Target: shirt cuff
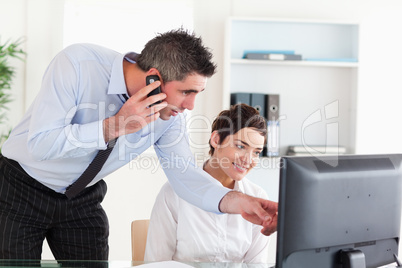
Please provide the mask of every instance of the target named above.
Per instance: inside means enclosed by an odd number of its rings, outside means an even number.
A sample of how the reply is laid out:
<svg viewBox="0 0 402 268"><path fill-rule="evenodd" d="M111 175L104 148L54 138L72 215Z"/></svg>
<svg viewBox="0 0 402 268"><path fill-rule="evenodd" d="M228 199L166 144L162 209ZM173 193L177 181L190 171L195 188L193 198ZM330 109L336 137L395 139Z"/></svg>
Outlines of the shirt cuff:
<svg viewBox="0 0 402 268"><path fill-rule="evenodd" d="M103 121L105 120L101 120L99 121L98 122L98 145L100 149L104 149L108 146L107 145L105 141L103 130Z"/></svg>
<svg viewBox="0 0 402 268"><path fill-rule="evenodd" d="M97 121L86 124L80 126L80 140L86 148L93 148L101 150L106 149L107 144L105 143L103 133L103 120L99 120L101 121Z"/></svg>
<svg viewBox="0 0 402 268"><path fill-rule="evenodd" d="M213 213L219 214L223 214L219 209L219 204L222 199L227 193L231 191L231 189L226 188L222 186L218 186L211 189L204 195L203 202L203 206L206 211L215 212Z"/></svg>

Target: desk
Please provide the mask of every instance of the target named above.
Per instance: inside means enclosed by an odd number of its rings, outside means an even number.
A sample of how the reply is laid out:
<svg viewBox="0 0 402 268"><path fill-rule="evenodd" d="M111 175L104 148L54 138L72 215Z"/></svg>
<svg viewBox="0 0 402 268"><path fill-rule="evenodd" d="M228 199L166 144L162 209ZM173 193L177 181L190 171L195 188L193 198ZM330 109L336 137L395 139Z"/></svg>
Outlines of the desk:
<svg viewBox="0 0 402 268"><path fill-rule="evenodd" d="M0 268L10 268L31 267L54 268L98 268L124 268L131 267L146 268L146 262L122 261L71 261L39 260L0 260ZM234 263L183 263L191 267L200 268L271 268L275 264L256 264ZM396 268L395 264L391 264L384 266L379 268Z"/></svg>
<svg viewBox="0 0 402 268"><path fill-rule="evenodd" d="M15 268L30 267L53 268L120 268L136 267L141 268L148 268L148 266L143 264L152 264L144 262L124 261L66 261L44 260L0 260L0 268ZM188 266L196 268L271 268L275 264L256 264L234 263L183 263ZM393 262L393 264L379 267L381 268L395 268L396 266ZM163 263L160 267L164 267Z"/></svg>
<svg viewBox="0 0 402 268"><path fill-rule="evenodd" d="M148 264L145 262L123 261L66 261L44 260L0 260L0 267L4 268L5 267L13 268L22 267L32 267L55 268L66 268L70 267L75 268L81 267L82 268L119 268L136 267L141 268L143 264ZM256 264L234 263L184 263L191 267L200 268L268 268L273 266L273 264ZM148 266L144 265L144 268Z"/></svg>

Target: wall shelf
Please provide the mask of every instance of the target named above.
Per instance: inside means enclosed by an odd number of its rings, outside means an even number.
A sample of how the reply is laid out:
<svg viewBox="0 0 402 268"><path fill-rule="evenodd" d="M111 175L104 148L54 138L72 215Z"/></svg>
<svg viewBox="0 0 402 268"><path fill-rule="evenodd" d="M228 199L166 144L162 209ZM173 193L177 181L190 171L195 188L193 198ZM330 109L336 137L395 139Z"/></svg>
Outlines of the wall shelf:
<svg viewBox="0 0 402 268"><path fill-rule="evenodd" d="M264 18L246 18L232 17L227 20L225 33L223 106L224 110L230 106L230 93L241 92L275 94L280 94L280 155L285 155L288 145L339 145L347 148L347 153L354 153L355 148L356 102L359 62L359 24L354 22L292 20ZM245 51L254 51L274 50L290 50L297 54L301 54L303 59L355 59L356 61L317 60L283 61L261 60L252 60L243 58Z"/></svg>
<svg viewBox="0 0 402 268"><path fill-rule="evenodd" d="M357 68L359 64L356 62L349 62L327 61L277 61L261 60L239 59L231 59L230 62L231 64L248 65L276 65L281 66L279 65L286 66L313 66L332 67Z"/></svg>

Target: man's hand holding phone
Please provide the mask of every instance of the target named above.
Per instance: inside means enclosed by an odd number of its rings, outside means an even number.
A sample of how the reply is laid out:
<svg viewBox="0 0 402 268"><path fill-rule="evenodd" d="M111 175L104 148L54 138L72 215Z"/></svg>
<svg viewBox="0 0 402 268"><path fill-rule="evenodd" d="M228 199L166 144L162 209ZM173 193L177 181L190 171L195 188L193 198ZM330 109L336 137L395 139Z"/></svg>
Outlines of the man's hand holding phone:
<svg viewBox="0 0 402 268"><path fill-rule="evenodd" d="M146 85L148 85L155 82L156 81L160 81L159 76L157 75L150 75L146 77ZM161 88L159 85L158 87L151 91L147 96L150 97L158 94L161 93ZM161 100L149 105L152 106L156 104L163 102Z"/></svg>
<svg viewBox="0 0 402 268"><path fill-rule="evenodd" d="M137 132L150 123L158 119L160 115L159 111L167 106L167 102L162 100L166 99L166 94L162 93L150 93L160 90L161 83L158 79L138 91L127 100L115 116L110 117L104 120L103 124L105 141L108 142L120 136Z"/></svg>

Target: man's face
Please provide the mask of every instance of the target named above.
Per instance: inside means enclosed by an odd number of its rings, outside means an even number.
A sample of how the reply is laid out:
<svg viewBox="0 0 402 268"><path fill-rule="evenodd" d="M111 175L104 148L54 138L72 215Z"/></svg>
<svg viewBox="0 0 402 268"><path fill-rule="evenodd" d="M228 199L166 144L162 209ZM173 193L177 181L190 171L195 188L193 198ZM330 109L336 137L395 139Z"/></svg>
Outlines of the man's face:
<svg viewBox="0 0 402 268"><path fill-rule="evenodd" d="M197 74L190 74L182 81L172 81L164 83L161 87L162 92L166 94L167 96L165 100L168 104L165 108L160 111L160 118L163 120L169 120L171 116L175 116L179 113L182 113L185 109L192 110L194 107L195 99L196 95L204 90L206 86L207 81L207 77Z"/></svg>

